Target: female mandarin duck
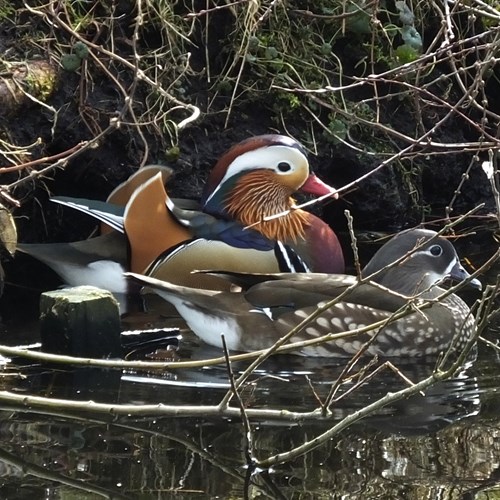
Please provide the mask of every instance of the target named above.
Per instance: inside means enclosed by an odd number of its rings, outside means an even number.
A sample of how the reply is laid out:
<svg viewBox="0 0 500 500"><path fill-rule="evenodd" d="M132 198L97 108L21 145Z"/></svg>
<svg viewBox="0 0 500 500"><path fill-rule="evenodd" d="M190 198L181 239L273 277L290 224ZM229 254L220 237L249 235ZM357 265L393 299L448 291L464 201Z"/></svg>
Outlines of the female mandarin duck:
<svg viewBox="0 0 500 500"><path fill-rule="evenodd" d="M173 304L195 334L208 344L221 347L221 333L229 350L250 351L268 348L320 307L335 298L340 300L323 312L292 337L289 342L312 341L324 335L350 331L386 320L366 352L386 356L415 356L434 355L447 350L452 343L459 350L475 331L475 320L468 307L457 295L451 294L432 303L445 291L437 285L447 277L462 281L470 277L460 263L453 245L433 231L421 229L411 229L398 234L382 247L363 270L361 283L353 276L310 273L266 275L236 275L227 277L244 288L241 292L221 292L195 289L171 284L150 277L127 273L135 282L151 288L164 299ZM292 353L310 356L351 356L375 333L370 332L299 348ZM391 319L395 312L400 310L413 300L413 305L403 317ZM431 300L421 312L415 308L424 300ZM480 289L480 282L476 279L469 282Z"/></svg>
<svg viewBox="0 0 500 500"><path fill-rule="evenodd" d="M130 249L129 269L180 284L217 289L229 289L230 283L216 276L190 274L194 269L221 269L237 272L276 272L295 268L291 262L282 260L283 252L275 253L276 240L291 249L287 256L299 263L298 270L312 270L318 272L344 272L343 254L337 237L327 224L314 215L299 209L292 209L294 202L291 196L296 190L316 195L335 194L335 190L310 173L307 158L300 144L285 135L263 135L248 139L233 147L222 156L210 174L203 195L201 211L195 209L191 201L170 199L165 191L163 179L159 174L151 176L132 189L119 187L110 196L110 202L126 203L125 209L105 203L59 197L53 200L87 212L126 234ZM287 211L286 215L268 220L264 218Z"/></svg>

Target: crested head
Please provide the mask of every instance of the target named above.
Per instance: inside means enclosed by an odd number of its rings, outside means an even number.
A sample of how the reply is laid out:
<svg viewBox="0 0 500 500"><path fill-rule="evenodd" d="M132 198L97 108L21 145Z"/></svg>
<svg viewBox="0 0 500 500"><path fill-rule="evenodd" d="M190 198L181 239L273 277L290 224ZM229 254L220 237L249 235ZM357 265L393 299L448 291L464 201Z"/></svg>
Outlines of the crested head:
<svg viewBox="0 0 500 500"><path fill-rule="evenodd" d="M221 200L232 185L245 174L260 170L265 170L282 181L284 186L288 185L288 190L290 194L297 190L306 180L309 174L309 165L306 154L301 144L290 137L274 134L269 134L249 138L235 145L222 155L212 170L206 183L202 201L204 205L210 207Z"/></svg>
<svg viewBox="0 0 500 500"><path fill-rule="evenodd" d="M295 239L303 234L303 226L307 218L307 214L295 211L285 216L269 221L262 221L263 218L281 213L291 208L294 202L291 195L305 185L310 177L309 163L302 145L290 137L274 134L251 137L234 146L221 157L210 174L202 200L205 212L222 217L237 220L246 226L256 224L253 228L271 239ZM324 192L319 194L334 193L334 189L327 185L323 185Z"/></svg>
<svg viewBox="0 0 500 500"><path fill-rule="evenodd" d="M379 249L364 269L361 275L366 278L374 273L373 281L378 283L396 292L410 296L424 291L437 284L446 278L451 278L462 281L470 276L461 265L455 249L451 242L439 235L434 231L423 229L409 229L398 234ZM471 285L480 287L478 280L472 280Z"/></svg>
<svg viewBox="0 0 500 500"><path fill-rule="evenodd" d="M248 138L233 146L221 156L211 171L207 181L203 195L202 202L207 203L211 196L224 181L244 170L251 170L267 166L262 164L262 159L259 152L273 146L278 146L297 150L297 158L302 158L306 166L308 173L309 167L305 150L299 142L287 136L276 134L267 134Z"/></svg>

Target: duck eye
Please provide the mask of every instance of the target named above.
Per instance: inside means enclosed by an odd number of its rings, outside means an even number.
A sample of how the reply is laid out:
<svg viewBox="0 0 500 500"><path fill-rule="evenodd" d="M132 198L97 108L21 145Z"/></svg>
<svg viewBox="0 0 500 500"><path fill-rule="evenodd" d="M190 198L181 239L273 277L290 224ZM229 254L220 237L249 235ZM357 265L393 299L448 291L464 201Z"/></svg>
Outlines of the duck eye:
<svg viewBox="0 0 500 500"><path fill-rule="evenodd" d="M280 162L277 166L277 167L280 172L287 172L291 170L291 166L289 163L285 162Z"/></svg>
<svg viewBox="0 0 500 500"><path fill-rule="evenodd" d="M438 256L442 255L443 251L442 247L439 245L432 245L434 246L430 247L430 251L431 255L438 257Z"/></svg>

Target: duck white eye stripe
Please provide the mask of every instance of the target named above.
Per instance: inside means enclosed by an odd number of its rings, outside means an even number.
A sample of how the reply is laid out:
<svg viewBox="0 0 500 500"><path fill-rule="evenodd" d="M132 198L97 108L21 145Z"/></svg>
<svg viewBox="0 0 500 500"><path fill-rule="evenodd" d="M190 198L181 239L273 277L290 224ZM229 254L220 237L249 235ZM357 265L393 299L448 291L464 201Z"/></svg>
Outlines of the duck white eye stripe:
<svg viewBox="0 0 500 500"><path fill-rule="evenodd" d="M225 182L231 177L244 171L262 168L270 169L276 166L281 162L288 162L292 168L286 172L281 172L276 169L276 174L288 175L301 165L308 166L308 161L304 154L297 149L289 146L283 146L275 145L273 146L263 147L255 150L249 151L236 157L234 161L230 164L224 176L216 188L207 199L206 204L211 200Z"/></svg>

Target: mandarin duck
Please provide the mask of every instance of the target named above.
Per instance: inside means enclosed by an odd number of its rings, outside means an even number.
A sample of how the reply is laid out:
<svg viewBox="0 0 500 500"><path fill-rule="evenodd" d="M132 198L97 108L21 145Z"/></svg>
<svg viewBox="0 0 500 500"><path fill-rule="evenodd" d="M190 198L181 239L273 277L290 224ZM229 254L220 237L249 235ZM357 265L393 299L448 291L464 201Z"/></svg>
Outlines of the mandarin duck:
<svg viewBox="0 0 500 500"><path fill-rule="evenodd" d="M368 354L388 356L421 356L434 355L447 350L452 343L459 350L475 331L475 320L468 307L456 294L450 294L434 302L444 291L438 284L447 277L462 281L468 279L473 286L480 288L481 284L477 279L473 279L461 265L455 249L451 243L431 230L413 229L399 233L379 249L362 272L361 283L355 276L313 273L280 273L272 275L232 275L226 276L243 289L238 292L219 292L179 286L146 276L130 273L125 274L138 283L149 288L174 306L195 334L206 343L218 347L222 346L221 333L229 350L252 351L268 348L320 307L334 299L340 299L291 337L288 342L312 341L324 335L345 332L383 321L374 340L367 349ZM292 353L309 356L350 356L356 353L366 341L375 334L371 331L300 348ZM396 319L390 317L407 305L407 314ZM421 311L417 309L423 301L429 301Z"/></svg>
<svg viewBox="0 0 500 500"><path fill-rule="evenodd" d="M101 226L101 235L84 240L72 242L50 243L18 243L16 250L29 255L42 262L58 274L64 283L71 286L90 285L106 289L119 294L126 294L129 290L129 283L123 277L124 272L132 269L129 264L128 242L122 231L111 231L110 227L118 229L123 218L123 211L118 204L127 203L132 193L151 178L157 176L163 183L171 176L172 170L167 167L156 165L148 165L138 170L112 192L105 203L101 201L101 205L107 217ZM113 212L109 207L117 207Z"/></svg>
<svg viewBox="0 0 500 500"><path fill-rule="evenodd" d="M204 192L200 209L190 200L170 199L158 174L150 178L132 191L127 191L128 201L125 208L99 202L57 196L54 201L82 210L126 234L130 249L130 270L179 284L203 288L228 290L231 285L221 277L209 275L193 275L191 271L202 268L241 272L250 271L264 273L288 271L344 272L344 260L338 238L327 224L309 212L293 208L294 200L290 197L297 190L320 196L329 194L335 197L335 190L309 172L309 163L301 145L290 137L279 135L263 135L248 139L236 145L223 155L210 173ZM284 212L289 212L269 221L264 218ZM276 250L276 245L284 246L286 250Z"/></svg>
<svg viewBox="0 0 500 500"><path fill-rule="evenodd" d="M123 278L123 273L130 269L128 263L127 242L124 234L113 232L84 240L72 242L30 244L18 244L17 250L30 256L40 261L53 270L61 279L64 283L71 286L90 285L108 290L114 293L125 294L129 291L129 284Z"/></svg>

